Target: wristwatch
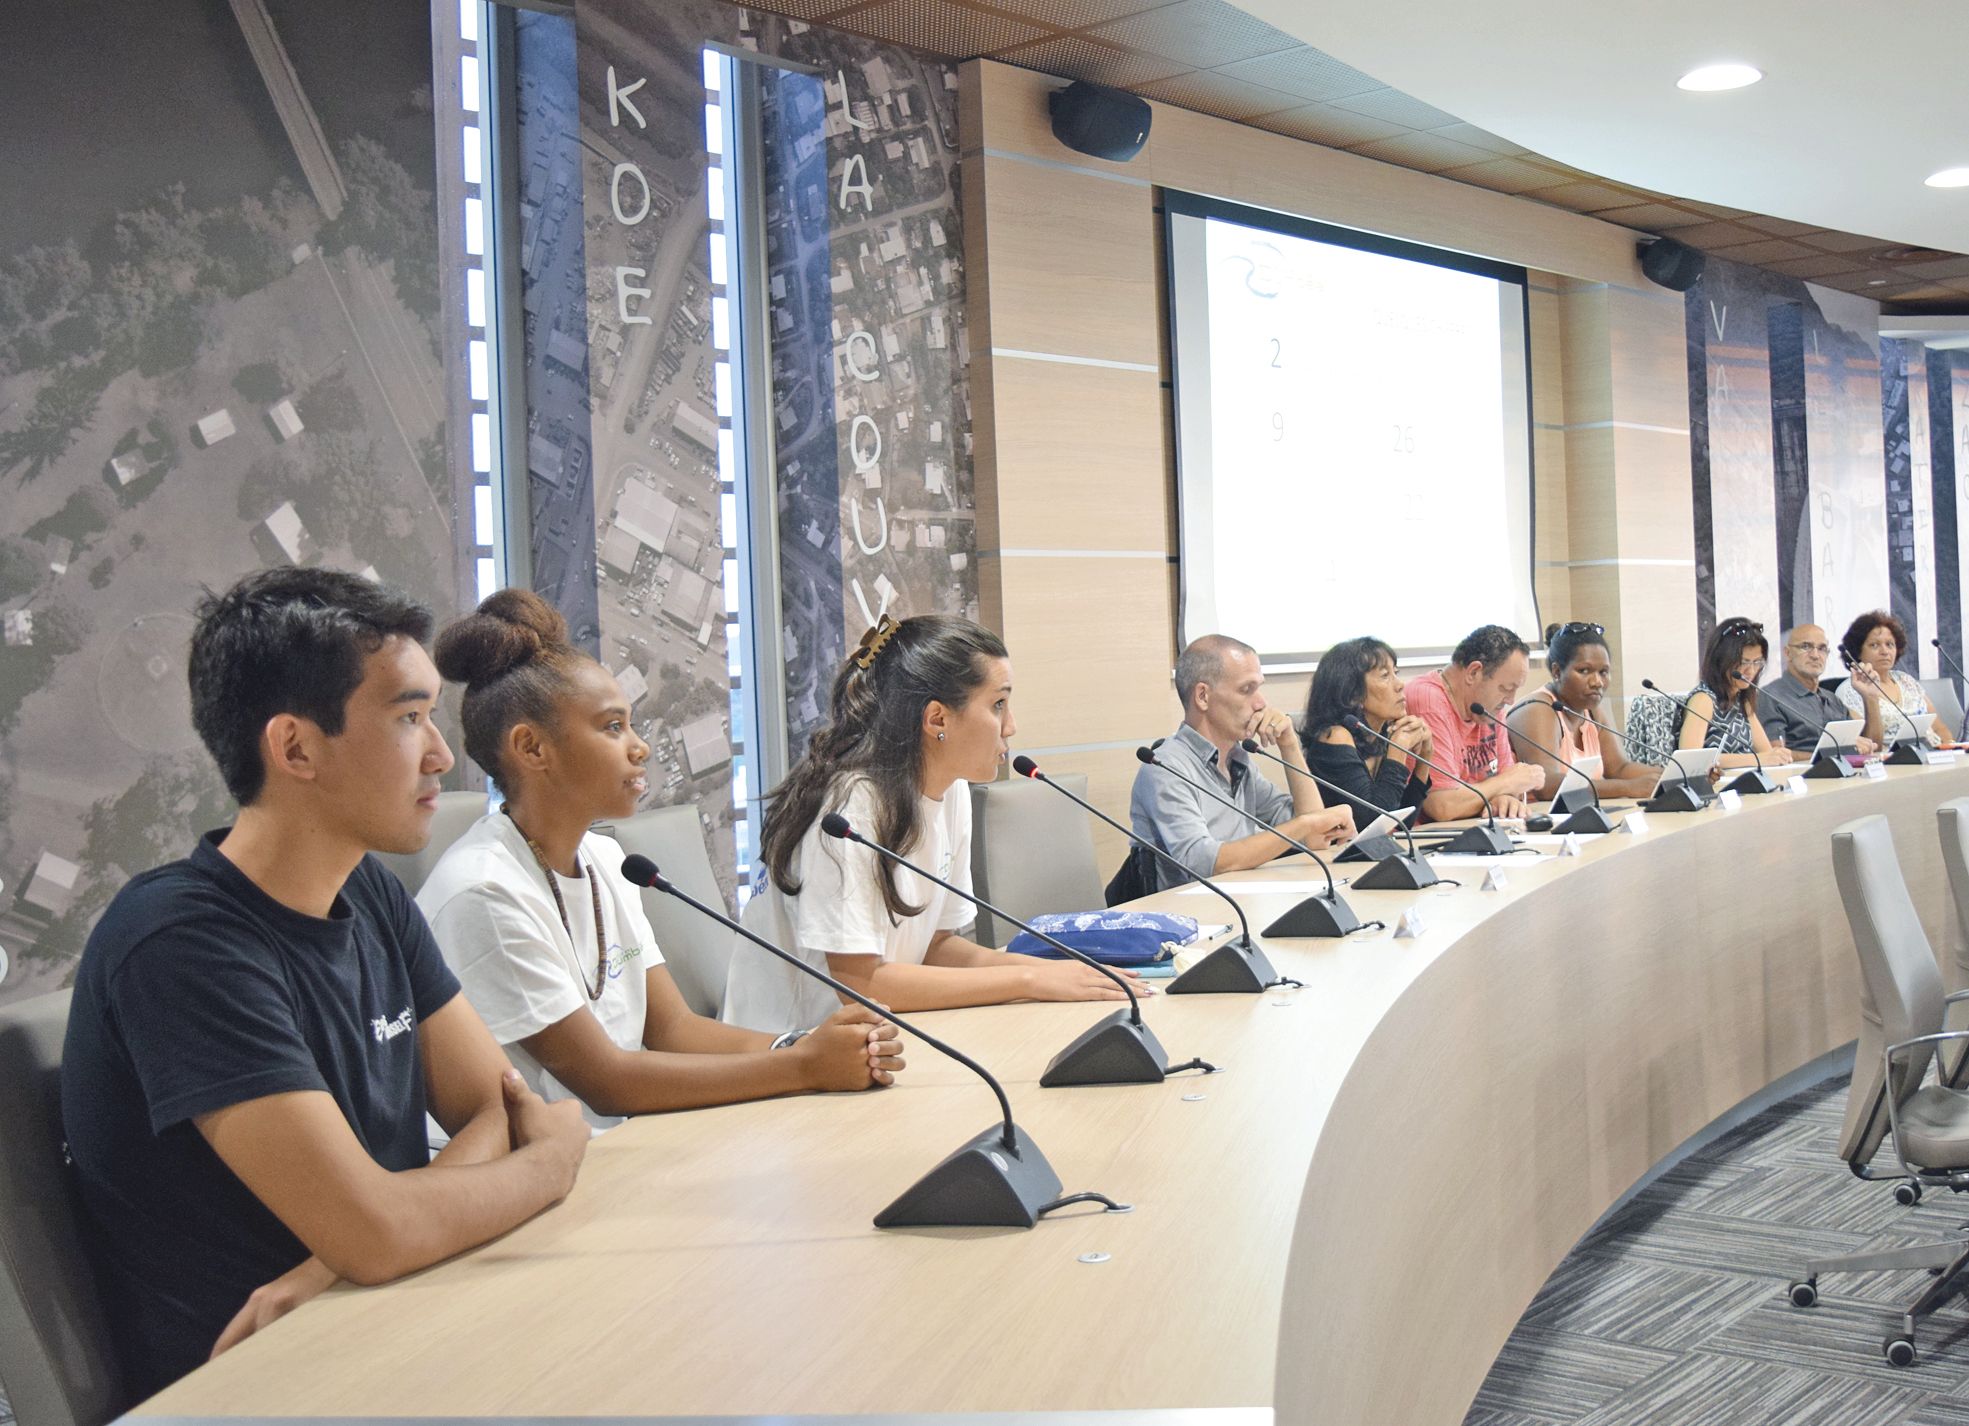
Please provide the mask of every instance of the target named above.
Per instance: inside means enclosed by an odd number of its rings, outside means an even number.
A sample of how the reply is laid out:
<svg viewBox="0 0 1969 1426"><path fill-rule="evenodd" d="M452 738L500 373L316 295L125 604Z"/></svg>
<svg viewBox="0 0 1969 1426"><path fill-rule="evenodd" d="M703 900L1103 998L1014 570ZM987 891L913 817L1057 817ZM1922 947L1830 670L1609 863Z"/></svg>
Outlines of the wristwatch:
<svg viewBox="0 0 1969 1426"><path fill-rule="evenodd" d="M778 1036L769 1046L769 1050L776 1051L786 1049L791 1047L812 1032L805 1029L798 1029L785 1032Z"/></svg>

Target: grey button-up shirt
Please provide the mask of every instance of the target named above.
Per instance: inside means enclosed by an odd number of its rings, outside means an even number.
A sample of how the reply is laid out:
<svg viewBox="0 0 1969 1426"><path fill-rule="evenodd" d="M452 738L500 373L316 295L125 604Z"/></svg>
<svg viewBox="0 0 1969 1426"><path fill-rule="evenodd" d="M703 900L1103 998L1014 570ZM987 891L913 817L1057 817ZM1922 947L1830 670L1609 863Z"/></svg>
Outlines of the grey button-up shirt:
<svg viewBox="0 0 1969 1426"><path fill-rule="evenodd" d="M1821 728L1828 723L1850 719L1853 715L1835 692L1828 691L1822 682L1810 692L1789 670L1758 689L1758 717L1771 743L1809 753L1817 744Z"/></svg>
<svg viewBox="0 0 1969 1426"><path fill-rule="evenodd" d="M1242 750L1232 750L1228 775L1220 768L1217 751L1205 737L1185 723L1156 749L1158 759L1192 779L1217 789L1251 815L1244 816L1159 768L1144 764L1138 771L1131 794L1130 820L1135 834L1170 853L1188 869L1192 878L1212 875L1220 845L1285 821L1294 814L1290 794L1253 769ZM1156 890L1181 884L1186 879L1160 858L1154 858Z"/></svg>

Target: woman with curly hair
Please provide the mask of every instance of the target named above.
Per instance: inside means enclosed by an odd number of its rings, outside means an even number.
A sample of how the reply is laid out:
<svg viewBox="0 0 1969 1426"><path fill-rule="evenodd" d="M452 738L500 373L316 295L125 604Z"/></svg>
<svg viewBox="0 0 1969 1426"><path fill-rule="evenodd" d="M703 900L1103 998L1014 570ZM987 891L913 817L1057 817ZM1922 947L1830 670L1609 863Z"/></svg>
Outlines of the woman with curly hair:
<svg viewBox="0 0 1969 1426"><path fill-rule="evenodd" d="M1851 674L1837 695L1852 715L1866 720L1863 735L1884 747L1914 737L1909 717L1933 712L1923 687L1914 676L1896 667L1907 647L1908 637L1904 624L1889 612L1873 609L1852 621L1840 642L1840 653ZM1954 741L1951 732L1937 716L1930 730L1930 740L1943 743Z"/></svg>

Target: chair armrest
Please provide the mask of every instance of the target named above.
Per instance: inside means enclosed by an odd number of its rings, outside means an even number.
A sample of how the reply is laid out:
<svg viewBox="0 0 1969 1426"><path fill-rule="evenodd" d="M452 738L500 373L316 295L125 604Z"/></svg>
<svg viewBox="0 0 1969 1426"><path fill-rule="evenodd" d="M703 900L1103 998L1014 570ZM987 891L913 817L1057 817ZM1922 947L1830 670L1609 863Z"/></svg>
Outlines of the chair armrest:
<svg viewBox="0 0 1969 1426"><path fill-rule="evenodd" d="M1949 994L1945 998L1945 1004L1952 1004L1969 1001L1969 987Z"/></svg>
<svg viewBox="0 0 1969 1426"><path fill-rule="evenodd" d="M1896 1097L1893 1092L1893 1070L1897 1054L1915 1047L1957 1040L1969 1040L1969 1030L1952 1030L1923 1035L1887 1045L1883 1050L1883 1091L1889 1115L1890 1134L1897 1160L1904 1174L1911 1179L1916 1176L1909 1167L1903 1150Z"/></svg>

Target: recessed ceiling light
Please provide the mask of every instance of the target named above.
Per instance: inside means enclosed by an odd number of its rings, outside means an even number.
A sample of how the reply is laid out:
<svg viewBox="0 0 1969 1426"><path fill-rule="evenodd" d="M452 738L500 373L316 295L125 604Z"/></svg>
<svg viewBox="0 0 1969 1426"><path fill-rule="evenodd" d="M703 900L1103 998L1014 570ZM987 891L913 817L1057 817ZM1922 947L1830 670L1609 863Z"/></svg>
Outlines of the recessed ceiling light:
<svg viewBox="0 0 1969 1426"><path fill-rule="evenodd" d="M1749 64L1731 62L1704 66L1686 73L1677 83L1677 87L1685 91L1710 92L1737 89L1756 83L1764 77L1762 71Z"/></svg>
<svg viewBox="0 0 1969 1426"><path fill-rule="evenodd" d="M1931 175L1925 181L1927 186L1938 188L1946 188L1969 187L1969 166L1944 169Z"/></svg>

